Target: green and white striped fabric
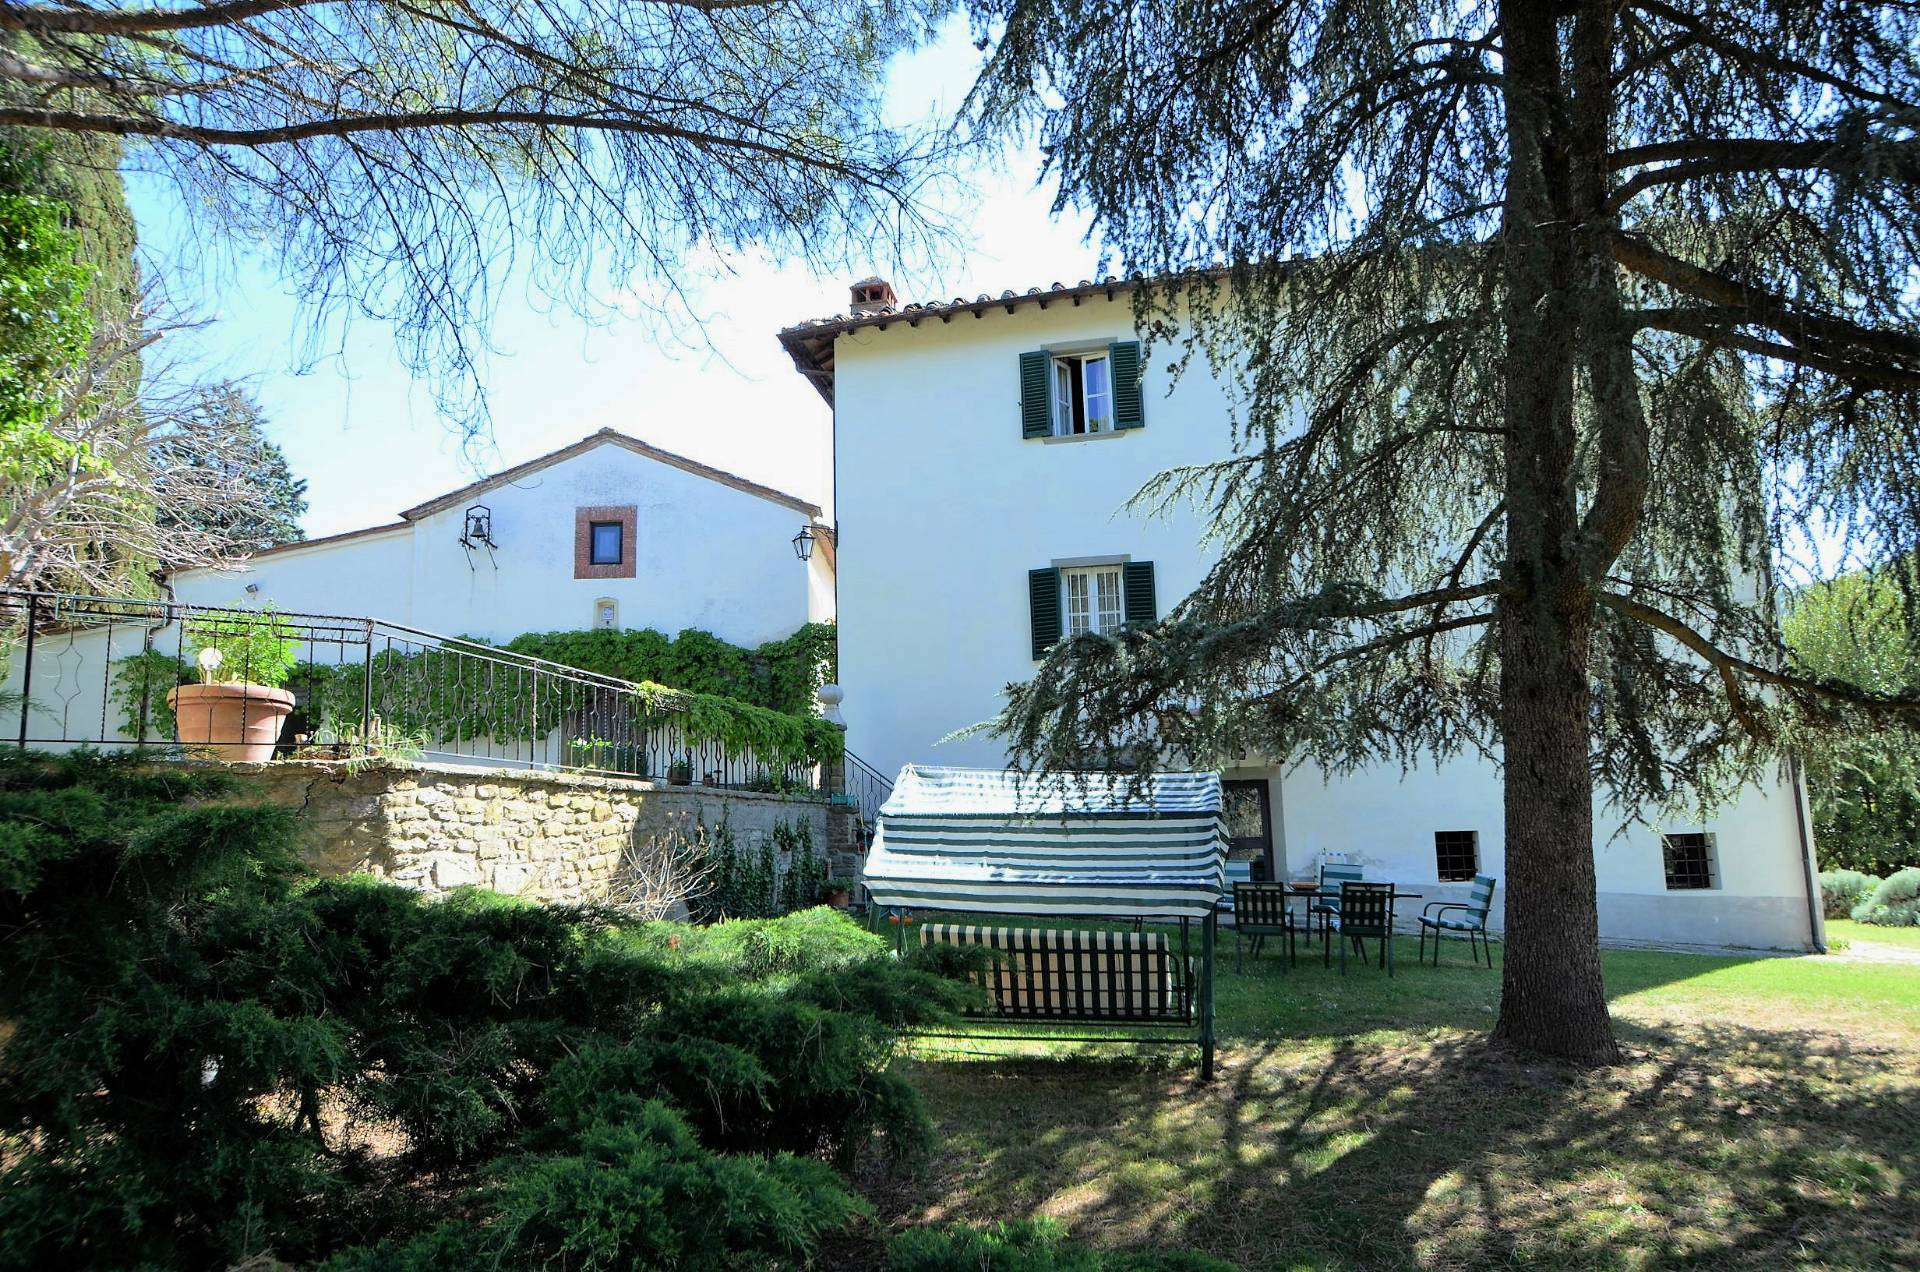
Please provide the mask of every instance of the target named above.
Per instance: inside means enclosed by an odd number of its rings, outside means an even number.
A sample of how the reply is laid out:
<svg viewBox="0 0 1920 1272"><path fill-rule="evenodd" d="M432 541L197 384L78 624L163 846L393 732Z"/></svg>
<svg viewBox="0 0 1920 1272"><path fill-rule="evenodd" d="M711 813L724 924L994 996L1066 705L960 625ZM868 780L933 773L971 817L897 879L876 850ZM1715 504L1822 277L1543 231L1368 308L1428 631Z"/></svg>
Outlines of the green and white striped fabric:
<svg viewBox="0 0 1920 1272"><path fill-rule="evenodd" d="M1203 917L1214 909L1224 890L1225 843L1221 819L1221 789L1218 774L1165 774L1149 779L1137 789L1109 774L1030 775L1004 771L907 766L882 810L863 878L875 904L895 907L1062 916Z"/></svg>

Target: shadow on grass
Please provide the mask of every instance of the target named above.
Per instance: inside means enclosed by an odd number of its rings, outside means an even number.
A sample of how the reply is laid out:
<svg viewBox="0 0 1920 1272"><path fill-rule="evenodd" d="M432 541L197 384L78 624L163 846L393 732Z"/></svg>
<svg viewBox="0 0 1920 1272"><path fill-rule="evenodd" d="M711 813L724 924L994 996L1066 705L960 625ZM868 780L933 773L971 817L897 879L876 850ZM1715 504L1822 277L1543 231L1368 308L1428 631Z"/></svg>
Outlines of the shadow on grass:
<svg viewBox="0 0 1920 1272"><path fill-rule="evenodd" d="M1051 1059L918 1063L914 1070L942 1128L941 1156L917 1179L866 1181L883 1213L897 1221L1056 1215L1081 1237L1112 1246L1192 1245L1250 1268L1469 1267L1525 1262L1584 1267L1834 1265L1895 1268L1920 1262L1913 1207L1920 1166L1913 1059L1892 1049L1855 1048L1844 1039L1721 1024L1630 1034L1630 1045L1655 1045L1616 1069L1593 1072L1518 1057L1471 1036L1253 1038L1226 1047L1219 1080L1201 1088L1187 1069L1152 1062Z"/></svg>
<svg viewBox="0 0 1920 1272"><path fill-rule="evenodd" d="M1337 951L1327 968L1323 948L1317 936L1311 946L1302 942L1298 964L1290 967L1272 947L1236 972L1230 946L1218 965L1216 1000L1222 1038L1243 1038L1348 1036L1376 1030L1489 1029L1498 1011L1502 946L1493 945L1494 967L1469 962L1464 942L1447 941L1438 967L1417 961L1417 942L1407 937L1395 939L1395 969L1390 979L1380 967L1359 963L1350 947L1348 974L1340 975ZM1608 951L1603 955L1608 996L1612 1000L1747 964L1775 961L1766 956L1719 956L1651 951ZM1367 944L1370 957L1378 946Z"/></svg>

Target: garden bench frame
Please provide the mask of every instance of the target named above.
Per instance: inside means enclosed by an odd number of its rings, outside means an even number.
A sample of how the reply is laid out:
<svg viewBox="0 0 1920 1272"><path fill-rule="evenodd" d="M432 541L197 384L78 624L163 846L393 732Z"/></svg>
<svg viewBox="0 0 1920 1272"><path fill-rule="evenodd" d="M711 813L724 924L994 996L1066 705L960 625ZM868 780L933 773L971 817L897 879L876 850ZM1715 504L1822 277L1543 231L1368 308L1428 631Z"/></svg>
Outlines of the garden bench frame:
<svg viewBox="0 0 1920 1272"><path fill-rule="evenodd" d="M1201 1080L1212 1080L1215 1051L1213 992L1218 910L1200 921L1199 958L1194 959L1191 918L1178 918L1178 945L1163 932L937 922L921 925L919 942L923 947L937 943L991 950L995 956L992 968L973 977L992 997L989 1007L965 1012L966 1019L1001 1028L957 1032L922 1030L919 1036L1011 1041L1108 1041L1100 1038L1068 1038L1059 1029L1125 1028L1142 1032L1123 1041L1144 1045L1197 1045L1201 1051ZM1133 918L1076 914L1074 918L1132 924Z"/></svg>

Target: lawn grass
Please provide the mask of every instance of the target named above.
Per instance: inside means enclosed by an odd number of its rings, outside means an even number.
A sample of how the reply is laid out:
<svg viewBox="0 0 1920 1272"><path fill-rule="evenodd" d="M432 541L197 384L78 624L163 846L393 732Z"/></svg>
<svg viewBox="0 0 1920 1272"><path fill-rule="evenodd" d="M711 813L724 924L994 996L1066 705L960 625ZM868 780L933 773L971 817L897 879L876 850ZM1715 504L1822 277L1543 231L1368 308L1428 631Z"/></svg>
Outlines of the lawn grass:
<svg viewBox="0 0 1920 1272"><path fill-rule="evenodd" d="M1597 1072L1519 1057L1484 1041L1497 1007L1499 973L1469 965L1463 946L1450 945L1446 966L1418 968L1406 940L1392 982L1376 969L1323 970L1317 956L1288 971L1271 954L1239 975L1224 958L1218 988L1221 1076L1203 1089L1186 1054L1025 1044L922 1043L908 1067L937 1118L942 1148L918 1175L868 1174L862 1182L889 1223L1053 1215L1086 1241L1110 1247L1193 1246L1253 1269L1459 1268L1489 1266L1898 1268L1920 1263L1920 968L1829 958L1712 957L1639 951L1609 951L1604 964L1627 1063ZM1018 1056L962 1054L1019 1048Z"/></svg>
<svg viewBox="0 0 1920 1272"><path fill-rule="evenodd" d="M1834 938L1843 938L1852 944L1863 941L1884 945L1891 945L1909 949L1920 949L1920 927L1891 927L1859 923L1849 919L1828 919L1826 925L1830 942Z"/></svg>

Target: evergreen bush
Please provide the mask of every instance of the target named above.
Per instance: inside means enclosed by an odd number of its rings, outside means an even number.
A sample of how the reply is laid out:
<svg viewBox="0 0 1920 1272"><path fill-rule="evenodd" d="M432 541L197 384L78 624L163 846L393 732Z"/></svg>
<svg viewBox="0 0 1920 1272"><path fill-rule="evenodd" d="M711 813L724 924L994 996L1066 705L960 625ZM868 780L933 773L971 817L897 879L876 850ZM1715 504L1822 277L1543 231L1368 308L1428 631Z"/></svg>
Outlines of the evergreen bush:
<svg viewBox="0 0 1920 1272"><path fill-rule="evenodd" d="M1881 880L1851 868L1822 871L1819 880L1824 914L1828 919L1849 917L1852 911Z"/></svg>
<svg viewBox="0 0 1920 1272"><path fill-rule="evenodd" d="M1852 912L1852 918L1863 923L1894 927L1920 926L1920 867L1911 867L1897 871L1880 882Z"/></svg>
<svg viewBox="0 0 1920 1272"><path fill-rule="evenodd" d="M222 1267L263 1256L338 1269L468 1266L761 1266L806 1260L822 1234L863 1210L835 1171L876 1136L899 1152L924 1145L929 1123L912 1089L889 1067L903 1027L948 1019L975 991L886 957L882 942L828 911L700 933L680 925L620 925L609 911L530 904L473 891L435 901L376 880L311 878L296 864L289 811L236 804L222 777L82 754L50 763L6 752L0 765L0 1009L12 1032L1 1052L0 1267Z"/></svg>

